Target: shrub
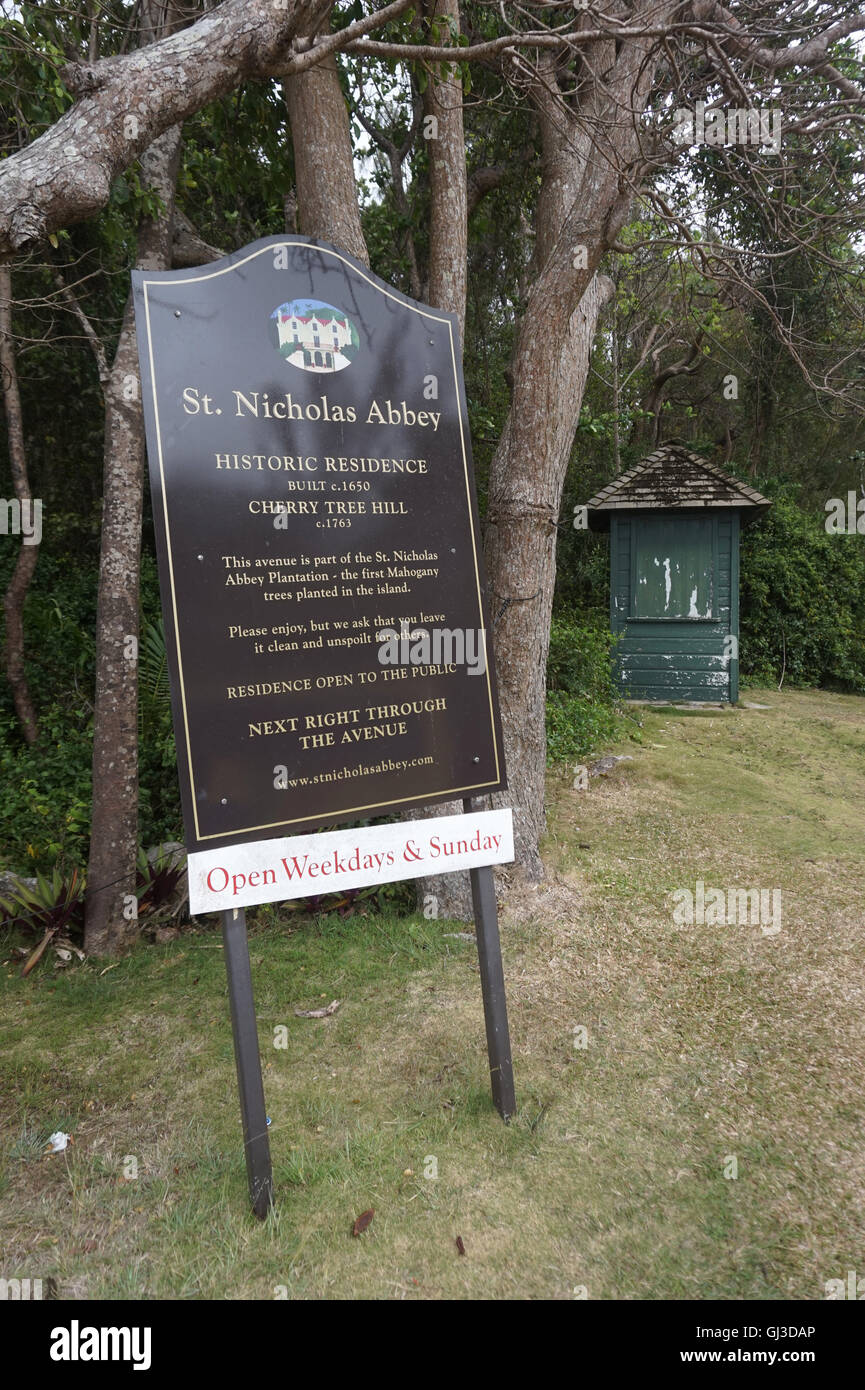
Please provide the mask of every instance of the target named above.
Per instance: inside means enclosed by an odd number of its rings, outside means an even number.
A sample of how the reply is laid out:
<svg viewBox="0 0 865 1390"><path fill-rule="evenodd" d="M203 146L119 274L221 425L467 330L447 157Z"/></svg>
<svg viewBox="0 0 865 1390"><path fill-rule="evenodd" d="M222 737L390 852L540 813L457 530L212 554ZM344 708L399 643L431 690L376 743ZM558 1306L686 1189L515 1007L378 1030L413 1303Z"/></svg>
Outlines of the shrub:
<svg viewBox="0 0 865 1390"><path fill-rule="evenodd" d="M802 509L791 486L766 486L767 496L774 492L772 509L757 523L742 532L740 600L740 672L746 683L758 685L778 684L783 671L786 685L817 686L865 692L865 538L859 535L832 535L825 533L825 516Z"/></svg>
<svg viewBox="0 0 865 1390"><path fill-rule="evenodd" d="M623 715L612 673L612 651L614 639L599 619L583 621L571 614L553 617L547 668L547 757L550 764L572 758L580 758L621 736L623 725Z"/></svg>

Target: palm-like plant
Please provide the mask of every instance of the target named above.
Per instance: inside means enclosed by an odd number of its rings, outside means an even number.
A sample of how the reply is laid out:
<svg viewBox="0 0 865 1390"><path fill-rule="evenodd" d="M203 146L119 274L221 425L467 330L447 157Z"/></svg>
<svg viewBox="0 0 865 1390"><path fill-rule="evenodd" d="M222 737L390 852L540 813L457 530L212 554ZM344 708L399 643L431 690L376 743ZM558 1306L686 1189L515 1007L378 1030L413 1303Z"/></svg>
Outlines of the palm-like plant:
<svg viewBox="0 0 865 1390"><path fill-rule="evenodd" d="M56 867L50 877L37 873L35 886L19 881L9 896L0 900L0 909L5 926L16 924L27 930L43 933L41 940L25 963L22 974L27 975L40 960L50 942L62 933L66 935L83 933L84 903L84 879L76 867L67 880Z"/></svg>

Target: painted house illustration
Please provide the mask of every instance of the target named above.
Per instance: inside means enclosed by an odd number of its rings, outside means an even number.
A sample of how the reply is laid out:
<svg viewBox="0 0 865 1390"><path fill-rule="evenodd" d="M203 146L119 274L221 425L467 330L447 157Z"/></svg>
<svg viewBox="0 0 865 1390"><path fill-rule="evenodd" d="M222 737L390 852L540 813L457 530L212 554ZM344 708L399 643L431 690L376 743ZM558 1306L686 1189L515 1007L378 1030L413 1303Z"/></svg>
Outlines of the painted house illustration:
<svg viewBox="0 0 865 1390"><path fill-rule="evenodd" d="M304 370L316 372L332 372L341 370L349 365L358 342L358 336L349 317L332 306L316 301L294 301L279 307L272 316L276 323L279 351L291 364Z"/></svg>

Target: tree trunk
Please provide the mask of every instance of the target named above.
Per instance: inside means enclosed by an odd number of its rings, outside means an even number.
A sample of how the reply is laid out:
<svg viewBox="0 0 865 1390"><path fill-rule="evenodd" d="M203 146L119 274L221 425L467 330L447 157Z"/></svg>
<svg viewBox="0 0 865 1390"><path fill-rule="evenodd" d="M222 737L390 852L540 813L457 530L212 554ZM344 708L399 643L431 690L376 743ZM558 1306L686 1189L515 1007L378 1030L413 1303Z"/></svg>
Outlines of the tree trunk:
<svg viewBox="0 0 865 1390"><path fill-rule="evenodd" d="M513 367L515 379L531 380L536 409L522 416L512 409L491 466L485 548L509 790L495 800L513 806L517 860L531 879L543 876L538 844L544 829L546 667L555 576L556 536L563 487L580 410L599 311L613 293L612 281L595 275L574 315L554 362L539 363L535 355L535 334L520 336Z"/></svg>
<svg viewBox="0 0 865 1390"><path fill-rule="evenodd" d="M34 532L33 543L24 544L23 533L14 571L4 597L5 631L4 664L25 741L32 746L38 740L38 725L24 666L23 606L39 556L39 544ZM33 505L27 469L22 413L12 326L12 298L11 273L8 266L0 265L0 374L2 378L2 392L6 417L10 466L15 496L22 508L25 503Z"/></svg>
<svg viewBox="0 0 865 1390"><path fill-rule="evenodd" d="M286 80L284 88L294 146L298 227L303 233L331 241L368 265L368 254L360 220L348 116L335 59L330 59ZM436 116L438 126L431 156L431 236L436 254L430 256L430 303L456 313L464 327L466 283L466 181L460 81L449 79L433 97L427 96L427 112ZM418 881L419 907L428 895L433 895L435 915L467 920L472 916L468 874ZM419 814L452 814L462 809L461 803L426 809ZM440 11L458 15L456 0L438 0ZM420 813L415 809L405 814L413 818Z"/></svg>
<svg viewBox="0 0 865 1390"><path fill-rule="evenodd" d="M563 100L559 80L572 87L574 75L552 54L541 57L533 97L539 114L543 146L543 173L536 214L535 274L517 336L512 372L514 385L510 411L490 469L484 543L509 788L494 800L513 806L516 861L531 879L543 877L539 841L544 829L546 667L555 577L556 539L562 492L579 416L599 311L615 291L611 281L595 272L628 213L638 152L632 113L643 108L651 81L651 64L642 62L648 50L600 41L590 49L577 110ZM594 130L607 127L610 135L602 148L595 138ZM603 81L591 79L593 72L604 73Z"/></svg>
<svg viewBox="0 0 865 1390"><path fill-rule="evenodd" d="M465 327L467 268L467 186L462 81L458 73L444 79L431 73L424 95L424 134L428 147L430 195L429 299L432 305L455 313L459 320L461 346ZM459 28L459 0L427 0L427 18L447 17Z"/></svg>
<svg viewBox="0 0 865 1390"><path fill-rule="evenodd" d="M93 768L93 811L86 900L85 949L89 955L114 954L139 933L134 903L138 838L138 652L141 525L145 447L133 305L130 294L106 391L104 496L97 615ZM174 193L182 140L178 127L161 135L142 158L142 183L156 191L164 207L164 213L141 223L136 266L161 271L171 267Z"/></svg>
<svg viewBox="0 0 865 1390"><path fill-rule="evenodd" d="M303 72L286 80L283 87L291 128L295 165L297 226L301 234L327 240L368 266L369 257L360 219L347 106L341 89L336 59L332 56Z"/></svg>
<svg viewBox="0 0 865 1390"><path fill-rule="evenodd" d="M430 234L428 294L430 304L458 315L461 347L464 340L467 279L467 182L462 83L458 74L443 79L431 72L424 96L424 118L423 133L428 149L430 196ZM464 872L436 875L416 881L418 909L438 918L466 922L474 920L469 872ZM426 17L448 16L459 26L459 0L427 0ZM409 811L406 817L455 815L463 811L461 800Z"/></svg>

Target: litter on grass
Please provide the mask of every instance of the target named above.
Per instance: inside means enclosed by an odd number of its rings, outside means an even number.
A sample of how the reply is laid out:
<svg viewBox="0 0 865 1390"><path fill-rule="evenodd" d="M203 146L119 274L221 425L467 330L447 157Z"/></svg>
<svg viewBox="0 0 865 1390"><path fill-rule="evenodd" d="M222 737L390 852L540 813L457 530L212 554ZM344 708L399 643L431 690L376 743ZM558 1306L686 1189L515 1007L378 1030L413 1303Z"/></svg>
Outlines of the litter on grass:
<svg viewBox="0 0 865 1390"><path fill-rule="evenodd" d="M330 1004L323 1008L307 1011L295 1010L295 1016L302 1018L322 1019L332 1016L340 1006L341 1001L337 1000L333 1000Z"/></svg>

